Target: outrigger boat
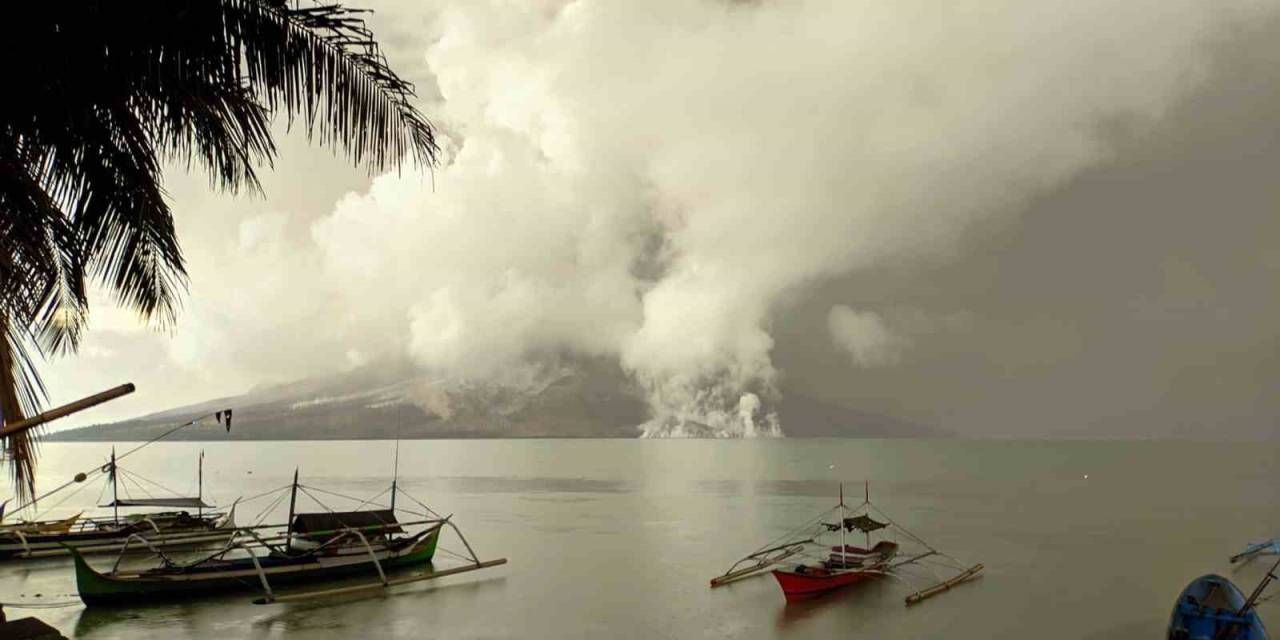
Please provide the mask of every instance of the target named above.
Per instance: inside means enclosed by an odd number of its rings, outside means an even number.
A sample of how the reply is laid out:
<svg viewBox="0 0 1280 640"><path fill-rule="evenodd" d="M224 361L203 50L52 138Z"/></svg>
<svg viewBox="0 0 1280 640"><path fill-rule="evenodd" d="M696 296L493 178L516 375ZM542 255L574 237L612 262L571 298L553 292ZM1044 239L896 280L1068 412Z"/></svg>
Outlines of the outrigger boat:
<svg viewBox="0 0 1280 640"><path fill-rule="evenodd" d="M82 512L65 519L33 522L22 522L10 524L0 524L0 535L18 532L25 534L56 534L67 533L81 517ZM0 507L0 513L4 509Z"/></svg>
<svg viewBox="0 0 1280 640"><path fill-rule="evenodd" d="M133 497L125 489L129 481L145 493L143 482L159 485L120 466L119 460L183 428L208 421L230 426L231 411L226 409L177 426L117 457L114 448L107 463L77 474L69 481L19 506L15 511L19 513L28 508L34 510L40 502L76 485L81 485L64 498L64 502L89 485L83 484L91 477L103 475L111 488L111 501L99 507L112 509L111 516L85 517L80 513L63 519L4 521L4 509L0 504L0 561L67 555L69 548L77 548L83 553L107 553L120 551L131 536L146 538L157 548L187 547L221 543L230 537L235 527L234 508L224 514L203 500L203 452L200 457L197 470L197 496L193 497ZM120 509L174 509L121 515Z"/></svg>
<svg viewBox="0 0 1280 640"><path fill-rule="evenodd" d="M94 569L78 551L72 550L80 599L88 606L128 605L160 600L188 599L221 592L259 591L263 594L254 603L267 604L374 590L506 564L504 558L481 562L450 516L441 516L420 502L422 513L399 509L416 517L404 523L396 518L395 496L401 492L393 480L390 507L366 510L295 513L298 492L314 489L298 484L296 471L290 490L289 517L285 524L243 527L216 552L189 562L179 562L152 548L161 564L150 569L121 571L119 557L110 571ZM464 546L467 555L452 554L464 561L464 565L395 577L397 571L430 566L439 548L440 534L446 527L452 529ZM275 588L282 585L307 584L360 575L377 576L377 582L302 593L277 594ZM138 538L136 543L151 549L149 541ZM263 535L259 531L276 529L278 533ZM381 497L364 501L361 506Z"/></svg>
<svg viewBox="0 0 1280 640"><path fill-rule="evenodd" d="M1268 640L1268 635L1256 610L1256 606L1268 584L1277 578L1275 573L1280 564L1278 560L1248 598L1229 580L1219 575L1205 575L1191 582L1180 594L1172 612L1167 635L1167 640Z"/></svg>
<svg viewBox="0 0 1280 640"><path fill-rule="evenodd" d="M904 569L909 566L927 567L931 565L951 570L954 574L906 596L906 605L915 604L978 576L983 569L981 563L966 568L951 557L935 549L896 523L871 503L867 486L864 502L853 509L845 505L842 485L836 506L736 562L724 573L711 579L710 586L716 588L769 571L774 576L788 602L810 599L867 580L893 575L904 577ZM856 532L863 533L865 546L847 545L847 535ZM872 544L872 533L881 539ZM838 531L839 540L832 540ZM790 565L797 558L800 562Z"/></svg>

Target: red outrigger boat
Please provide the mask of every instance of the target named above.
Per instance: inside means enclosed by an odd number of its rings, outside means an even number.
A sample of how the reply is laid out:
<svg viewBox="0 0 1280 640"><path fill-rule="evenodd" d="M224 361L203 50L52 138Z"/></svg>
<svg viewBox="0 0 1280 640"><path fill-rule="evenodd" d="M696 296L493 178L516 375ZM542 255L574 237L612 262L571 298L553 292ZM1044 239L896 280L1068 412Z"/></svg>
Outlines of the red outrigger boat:
<svg viewBox="0 0 1280 640"><path fill-rule="evenodd" d="M833 508L737 562L723 574L711 580L712 589L768 571L775 577L788 603L811 599L857 583L889 575L903 576L906 566L935 565L957 572L952 576L906 596L906 605L914 604L977 576L984 567L980 564L965 568L952 558L938 551L893 521L870 502L868 488L863 504L853 508L846 506L841 486L839 503ZM847 544L847 535L861 531L866 543L861 547ZM787 566L782 563L793 558L803 559L797 564ZM872 533L882 538L872 544ZM831 540L839 532L838 544Z"/></svg>
<svg viewBox="0 0 1280 640"><path fill-rule="evenodd" d="M840 546L832 547L830 558L813 565L801 564L789 569L776 569L772 571L788 602L809 599L843 587L884 575L885 566L898 554L898 544L887 540L879 542L870 549L847 545L843 546L843 554Z"/></svg>

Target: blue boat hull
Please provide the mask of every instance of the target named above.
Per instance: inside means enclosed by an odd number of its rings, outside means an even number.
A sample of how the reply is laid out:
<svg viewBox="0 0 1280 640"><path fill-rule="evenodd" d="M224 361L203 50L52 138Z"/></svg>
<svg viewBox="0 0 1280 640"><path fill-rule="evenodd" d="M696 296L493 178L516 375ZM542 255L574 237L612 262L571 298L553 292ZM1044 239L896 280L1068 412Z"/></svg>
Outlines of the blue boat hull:
<svg viewBox="0 0 1280 640"><path fill-rule="evenodd" d="M1269 640L1261 621L1254 610L1247 611L1243 616L1235 615L1247 601L1245 595L1227 579L1216 575L1205 575L1193 581L1183 590L1174 606L1168 630L1167 640Z"/></svg>

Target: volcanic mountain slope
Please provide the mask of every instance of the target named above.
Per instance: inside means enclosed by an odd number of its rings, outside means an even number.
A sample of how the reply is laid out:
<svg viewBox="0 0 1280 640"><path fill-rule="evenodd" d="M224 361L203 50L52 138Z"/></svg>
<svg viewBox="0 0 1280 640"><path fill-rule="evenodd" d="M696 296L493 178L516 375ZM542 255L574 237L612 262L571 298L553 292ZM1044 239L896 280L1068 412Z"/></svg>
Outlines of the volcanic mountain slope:
<svg viewBox="0 0 1280 640"><path fill-rule="evenodd" d="M539 370L536 375L513 376L499 384L426 379L406 368L366 368L338 375L252 390L238 397L221 398L120 422L52 433L47 438L52 441L120 441L149 439L182 422L229 407L234 409L233 426L229 433L216 426L200 426L182 430L169 438L192 440L300 440L426 438L637 438L650 416L643 395L627 377L612 363L580 362L568 367ZM787 437L936 437L949 435L941 430L849 408L788 392L778 408ZM696 438L701 433L696 424L686 424L683 433Z"/></svg>

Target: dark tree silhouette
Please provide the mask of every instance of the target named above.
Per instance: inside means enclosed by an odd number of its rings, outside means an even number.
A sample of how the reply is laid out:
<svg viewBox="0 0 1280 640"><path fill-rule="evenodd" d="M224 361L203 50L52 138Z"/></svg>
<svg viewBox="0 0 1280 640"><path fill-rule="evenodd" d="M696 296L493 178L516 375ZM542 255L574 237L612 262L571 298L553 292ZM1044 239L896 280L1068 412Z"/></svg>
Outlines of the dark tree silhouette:
<svg viewBox="0 0 1280 640"><path fill-rule="evenodd" d="M260 190L254 168L272 162L275 152L268 119L279 111L319 142L339 148L354 162L379 171L407 160L430 167L438 153L432 127L411 102L413 88L390 69L358 11L331 4L311 5L275 0L52 0L8 8L0 51L6 64L0 108L0 419L8 423L37 411L45 392L31 355L74 352L86 322L88 280L103 284L124 305L160 327L173 326L186 284L184 262L162 186L161 164L166 160L205 167L215 188ZM23 495L32 492L36 442L22 434L6 441L15 485Z"/></svg>

